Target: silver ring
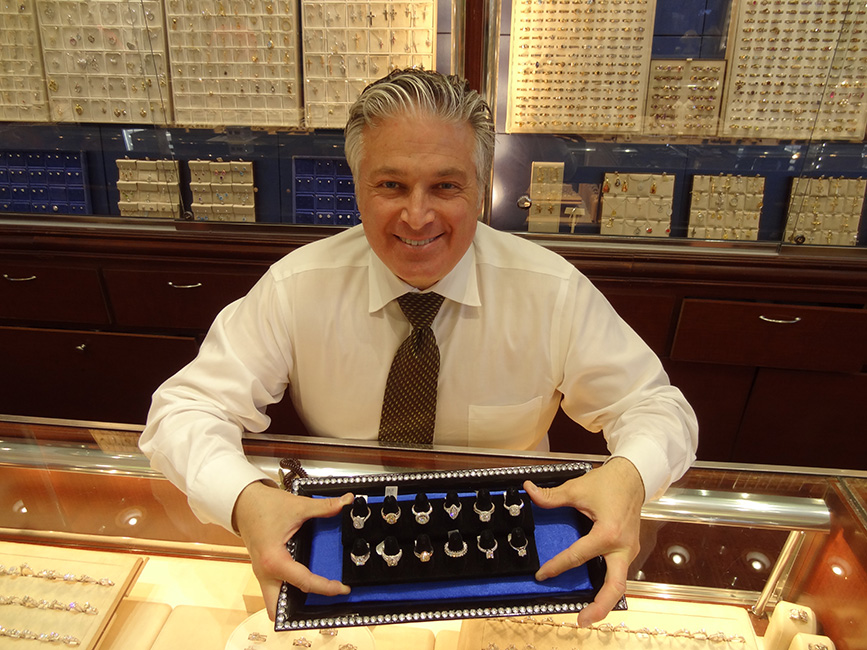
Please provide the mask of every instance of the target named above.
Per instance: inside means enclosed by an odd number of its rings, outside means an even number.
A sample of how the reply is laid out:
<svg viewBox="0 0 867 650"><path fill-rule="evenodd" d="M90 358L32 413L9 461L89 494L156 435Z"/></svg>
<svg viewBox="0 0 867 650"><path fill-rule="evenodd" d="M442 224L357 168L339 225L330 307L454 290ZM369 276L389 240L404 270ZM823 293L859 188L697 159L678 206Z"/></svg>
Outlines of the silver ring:
<svg viewBox="0 0 867 650"><path fill-rule="evenodd" d="M382 517L388 524L392 525L396 523L399 519L401 514L401 510L398 505L398 509L396 513L387 513L383 511L381 513Z"/></svg>
<svg viewBox="0 0 867 650"><path fill-rule="evenodd" d="M388 566L392 567L397 566L399 562L402 557L403 549L400 549L397 554L391 555L386 554L384 550L384 546L385 542L383 541L376 546L376 550L377 554L381 556Z"/></svg>
<svg viewBox="0 0 867 650"><path fill-rule="evenodd" d="M327 628L325 629L321 629L320 628L319 633L326 636L337 636L338 634L338 630L333 628Z"/></svg>
<svg viewBox="0 0 867 650"><path fill-rule="evenodd" d="M480 544L481 540L481 534L477 538L477 546L478 550L485 554L486 559L494 559L496 551L498 547L498 543L496 539L494 539L494 544L493 548L489 549L482 548Z"/></svg>
<svg viewBox="0 0 867 650"><path fill-rule="evenodd" d="M267 636L263 634L257 632L249 633L248 640L255 642L261 642L263 643L267 641Z"/></svg>
<svg viewBox="0 0 867 650"><path fill-rule="evenodd" d="M428 523L433 510L432 504L429 504L428 510L424 512L417 512L414 504L411 509L411 510L417 523L423 525Z"/></svg>
<svg viewBox="0 0 867 650"><path fill-rule="evenodd" d="M458 551L453 551L449 549L448 543L445 544L445 551L446 555L453 558L457 558L465 556L467 552L468 548L466 541L464 541L462 549Z"/></svg>
<svg viewBox="0 0 867 650"><path fill-rule="evenodd" d="M363 516L352 515L350 514L353 526L355 529L359 530L363 528L367 520L371 514L370 510L368 509L367 515Z"/></svg>
<svg viewBox="0 0 867 650"><path fill-rule="evenodd" d="M302 636L297 638L293 640L292 645L297 646L309 648L312 646L312 643Z"/></svg>
<svg viewBox="0 0 867 650"><path fill-rule="evenodd" d="M510 516L515 517L520 515L521 511L524 506L523 499L519 504L507 505L506 507L508 510Z"/></svg>
<svg viewBox="0 0 867 650"><path fill-rule="evenodd" d="M443 505L445 511L452 520L456 519L460 512L462 508L462 504L460 502L454 505L448 506Z"/></svg>
<svg viewBox="0 0 867 650"><path fill-rule="evenodd" d="M521 547L517 547L512 544L512 535L510 532L507 536L507 540L511 548L513 548L517 553L519 557L526 557L529 540L525 541L525 542Z"/></svg>
<svg viewBox="0 0 867 650"><path fill-rule="evenodd" d="M363 566L369 560L370 556L370 551L369 551L363 555L356 555L350 551L350 558L353 563L357 566Z"/></svg>
<svg viewBox="0 0 867 650"><path fill-rule="evenodd" d="M495 506L492 504L489 510L485 511L480 511L474 502L473 511L478 515L481 522L490 522L492 516L495 509Z"/></svg>

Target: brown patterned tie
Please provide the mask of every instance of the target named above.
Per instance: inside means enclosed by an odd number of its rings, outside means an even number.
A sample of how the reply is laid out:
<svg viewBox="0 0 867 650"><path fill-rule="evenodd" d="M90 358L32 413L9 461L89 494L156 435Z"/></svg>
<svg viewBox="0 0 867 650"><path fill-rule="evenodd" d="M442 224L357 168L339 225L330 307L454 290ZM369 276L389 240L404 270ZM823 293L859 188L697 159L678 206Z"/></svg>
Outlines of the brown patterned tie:
<svg viewBox="0 0 867 650"><path fill-rule="evenodd" d="M379 441L427 445L432 444L436 411L437 383L440 356L435 336L430 326L443 301L443 296L435 293L407 293L398 298L399 305L412 326L411 334L403 341L394 357L386 385L379 432Z"/></svg>

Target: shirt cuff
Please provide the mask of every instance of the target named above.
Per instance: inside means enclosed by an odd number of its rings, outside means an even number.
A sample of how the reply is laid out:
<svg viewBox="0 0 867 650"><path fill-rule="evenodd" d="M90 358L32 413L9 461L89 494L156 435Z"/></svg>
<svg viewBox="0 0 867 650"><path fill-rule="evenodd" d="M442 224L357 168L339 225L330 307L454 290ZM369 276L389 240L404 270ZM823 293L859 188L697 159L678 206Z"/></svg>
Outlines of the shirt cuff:
<svg viewBox="0 0 867 650"><path fill-rule="evenodd" d="M273 485L273 479L242 457L226 455L212 460L207 463L190 487L189 503L196 516L204 522L217 524L229 531L237 534L232 525L232 515L237 498L244 489L252 483L263 480Z"/></svg>
<svg viewBox="0 0 867 650"><path fill-rule="evenodd" d="M618 445L617 450L611 457L622 457L630 461L638 471L644 485L644 502L646 503L662 496L671 483L672 473L670 469L667 456L661 448L651 440L644 438L626 439Z"/></svg>

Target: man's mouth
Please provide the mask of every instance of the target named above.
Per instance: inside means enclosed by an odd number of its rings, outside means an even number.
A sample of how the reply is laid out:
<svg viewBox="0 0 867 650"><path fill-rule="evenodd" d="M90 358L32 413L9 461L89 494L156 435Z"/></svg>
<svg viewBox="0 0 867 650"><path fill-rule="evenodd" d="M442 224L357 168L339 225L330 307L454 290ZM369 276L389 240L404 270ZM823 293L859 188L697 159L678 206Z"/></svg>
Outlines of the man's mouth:
<svg viewBox="0 0 867 650"><path fill-rule="evenodd" d="M436 240L438 236L422 240L410 239L398 236L398 238L404 243L410 246L417 247L423 246L432 242Z"/></svg>

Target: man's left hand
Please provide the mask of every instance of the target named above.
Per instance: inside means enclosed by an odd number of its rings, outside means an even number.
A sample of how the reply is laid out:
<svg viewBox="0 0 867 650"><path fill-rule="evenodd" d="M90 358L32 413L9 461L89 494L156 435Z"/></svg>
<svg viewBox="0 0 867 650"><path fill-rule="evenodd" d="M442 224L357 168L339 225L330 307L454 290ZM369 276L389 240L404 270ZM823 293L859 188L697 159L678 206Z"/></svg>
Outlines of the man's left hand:
<svg viewBox="0 0 867 650"><path fill-rule="evenodd" d="M644 501L644 486L638 471L630 461L616 456L600 467L556 487L540 488L529 481L524 482L524 487L534 504L543 508L571 506L582 512L594 522L590 532L541 566L535 577L541 581L558 575L600 555L604 557L607 565L605 580L594 601L579 613L578 622L580 626L588 626L601 620L607 615L625 593L628 568L639 551L640 512Z"/></svg>

